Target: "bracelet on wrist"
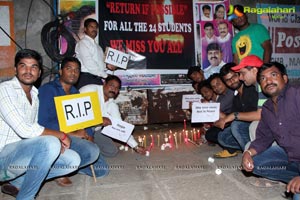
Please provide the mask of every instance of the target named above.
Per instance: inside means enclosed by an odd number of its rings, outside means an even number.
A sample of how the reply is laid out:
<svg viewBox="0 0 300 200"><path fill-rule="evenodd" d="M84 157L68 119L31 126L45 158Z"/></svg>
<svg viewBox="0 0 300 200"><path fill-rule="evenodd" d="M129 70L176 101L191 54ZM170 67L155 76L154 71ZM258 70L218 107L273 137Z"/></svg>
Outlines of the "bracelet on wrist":
<svg viewBox="0 0 300 200"><path fill-rule="evenodd" d="M63 138L62 136L61 141L64 141L66 138L67 136L64 132L63 134Z"/></svg>
<svg viewBox="0 0 300 200"><path fill-rule="evenodd" d="M251 157L253 156L252 152L249 150L245 150L244 153L248 152Z"/></svg>

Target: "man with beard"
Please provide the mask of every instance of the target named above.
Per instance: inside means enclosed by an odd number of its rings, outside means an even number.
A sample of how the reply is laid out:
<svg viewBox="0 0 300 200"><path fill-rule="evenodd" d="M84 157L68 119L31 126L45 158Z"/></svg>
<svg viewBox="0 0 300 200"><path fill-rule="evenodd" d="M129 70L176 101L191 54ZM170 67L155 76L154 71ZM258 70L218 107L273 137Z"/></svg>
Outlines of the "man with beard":
<svg viewBox="0 0 300 200"><path fill-rule="evenodd" d="M261 119L256 131L256 138L251 144L248 150L244 152L242 160L242 166L247 171L269 179L281 181L287 183L287 191L295 194L293 199L299 199L300 187L300 139L299 141L300 135L299 131L300 127L300 92L299 87L294 87L288 84L288 78L286 68L282 64L275 62L271 63L265 63L259 68L257 79L263 91L269 98L263 106ZM274 146L270 145L275 141L279 144Z"/></svg>
<svg viewBox="0 0 300 200"><path fill-rule="evenodd" d="M239 150L244 150L246 144L250 141L249 132L249 126L251 121L244 119L239 118L239 115L246 115L250 112L256 111L257 109L258 94L256 90L255 86L247 86L242 83L239 79L238 73L234 72L231 68L235 66L235 63L227 63L222 67L220 71L220 75L224 83L231 89L235 91L235 95L233 99L232 109L232 113L220 118L219 120L214 123L215 126L223 130L218 134L218 141L221 146L228 148ZM218 153L214 156L223 158L227 154L226 150L224 150ZM225 128L225 125L230 123L231 125Z"/></svg>
<svg viewBox="0 0 300 200"><path fill-rule="evenodd" d="M204 69L204 75L206 79L210 77L209 76L215 73L219 73L219 72L221 68L225 63L222 59L223 59L222 50L219 44L217 43L210 43L207 47L207 57L210 64L207 68Z"/></svg>
<svg viewBox="0 0 300 200"><path fill-rule="evenodd" d="M80 92L73 86L78 80L80 73L81 65L78 59L74 57L67 57L62 60L61 67L59 71L60 77L44 85L39 88L39 99L41 103L39 107L39 111L38 120L39 124L44 126L55 130L59 130L59 124L55 104L54 97L74 94L78 94ZM97 145L92 142L93 132L91 128L86 129L82 129L78 130L68 133L71 139L71 144L70 148L79 154L81 161L79 168L79 173L84 174L90 176L94 176L89 164L93 164L95 168L95 177L102 177L107 175L109 170L105 160L100 154ZM70 181L68 177L63 177L56 180L57 184L61 186L69 186L73 183Z"/></svg>
<svg viewBox="0 0 300 200"><path fill-rule="evenodd" d="M88 84L98 84L102 85L102 79L105 79L108 75L106 72L107 69L114 71L116 67L112 65L104 63L104 54L102 49L95 40L98 34L98 30L99 24L95 19L89 18L84 21L84 31L85 35L76 45L75 50L76 56L80 61L82 65L82 68L80 76L76 86L78 89Z"/></svg>
<svg viewBox="0 0 300 200"><path fill-rule="evenodd" d="M100 103L103 120L103 126L107 126L112 124L110 119L112 118L122 120L118 105L116 103L114 100L118 95L121 88L121 81L118 76L113 75L109 75L105 80L103 86L98 85L94 84L87 85L81 88L80 93L89 92L97 91ZM102 155L109 157L114 157L118 153L118 149L111 138L101 133L103 127L101 126L95 128L94 142L99 146ZM146 153L144 149L140 147L132 135L128 139L127 143L130 147L134 149L137 153L144 154Z"/></svg>

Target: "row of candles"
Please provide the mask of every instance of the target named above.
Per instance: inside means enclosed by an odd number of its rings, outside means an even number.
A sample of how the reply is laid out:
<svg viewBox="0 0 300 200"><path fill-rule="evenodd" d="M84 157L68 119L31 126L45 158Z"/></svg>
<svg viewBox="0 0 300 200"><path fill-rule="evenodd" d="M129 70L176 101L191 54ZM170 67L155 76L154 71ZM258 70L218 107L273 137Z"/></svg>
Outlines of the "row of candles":
<svg viewBox="0 0 300 200"><path fill-rule="evenodd" d="M161 140L162 137L161 134L157 134L156 136L156 140L155 138L152 134L148 135L138 136L138 139L139 145L145 147L143 148L147 148L150 143L149 150L151 150L155 144L155 142L157 146L160 147L160 145L165 143L169 143L177 149L178 148L178 144L180 144L183 142L187 143L189 141L193 143L197 141L200 137L201 139L201 134L200 130L198 130L194 129L189 131L185 129L184 129L180 132L174 132L173 134L172 130L169 130L169 133L162 134L164 137L162 141ZM151 142L149 143L149 138Z"/></svg>

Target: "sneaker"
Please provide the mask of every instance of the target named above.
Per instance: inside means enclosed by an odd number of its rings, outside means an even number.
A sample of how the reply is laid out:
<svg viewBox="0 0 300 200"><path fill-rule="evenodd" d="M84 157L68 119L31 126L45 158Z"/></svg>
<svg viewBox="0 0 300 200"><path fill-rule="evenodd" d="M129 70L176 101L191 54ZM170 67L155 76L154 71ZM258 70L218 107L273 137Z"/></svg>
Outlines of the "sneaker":
<svg viewBox="0 0 300 200"><path fill-rule="evenodd" d="M219 152L214 155L215 158L227 158L236 156L239 154L237 152L231 153L227 151L229 150L223 150Z"/></svg>

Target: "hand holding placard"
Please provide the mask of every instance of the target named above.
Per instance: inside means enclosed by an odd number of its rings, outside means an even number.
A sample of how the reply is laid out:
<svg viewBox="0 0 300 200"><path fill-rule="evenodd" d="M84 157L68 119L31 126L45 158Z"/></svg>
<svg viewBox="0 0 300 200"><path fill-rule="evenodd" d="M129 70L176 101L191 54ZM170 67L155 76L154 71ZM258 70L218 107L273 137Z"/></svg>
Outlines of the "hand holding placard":
<svg viewBox="0 0 300 200"><path fill-rule="evenodd" d="M106 126L102 129L102 132L103 134L113 138L121 141L127 143L128 140L135 126L124 121L112 118L110 118L112 125Z"/></svg>
<svg viewBox="0 0 300 200"><path fill-rule="evenodd" d="M120 68L125 69L127 68L127 65L129 61L129 55L121 51L119 51L115 49L108 47L105 52L106 56L105 55L105 60L104 62Z"/></svg>

